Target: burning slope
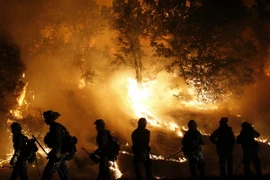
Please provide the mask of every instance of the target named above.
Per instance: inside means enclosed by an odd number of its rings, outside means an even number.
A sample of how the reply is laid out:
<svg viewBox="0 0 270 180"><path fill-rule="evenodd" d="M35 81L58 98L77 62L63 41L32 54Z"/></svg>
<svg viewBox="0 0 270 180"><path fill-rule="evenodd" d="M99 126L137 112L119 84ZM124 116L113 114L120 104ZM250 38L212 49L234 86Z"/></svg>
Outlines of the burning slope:
<svg viewBox="0 0 270 180"><path fill-rule="evenodd" d="M202 103L195 100L182 99L182 100L176 104L174 100L180 101L175 95L177 89L170 88L167 92L163 91L160 95L160 89L156 88L162 86L162 82L158 82L158 79L156 80L147 81L140 85L139 86L135 79L128 78L124 81L126 86L125 104L133 113L130 118L133 118L136 125L136 120L141 117L146 117L148 121L148 128L156 132L160 131L170 135L173 139L173 136L180 138L183 136L183 132L187 130L185 126L188 119L178 118L179 119L166 115L168 108L172 108L173 105L175 109L180 108L187 110L192 107L193 111L213 111L218 109L217 104L206 103ZM31 96L30 100L26 100L32 93L28 90L29 83L27 83L18 99L18 103L16 107L12 109L6 119L6 123L9 124L14 121L21 121L22 123L26 123L23 129L25 134L30 137L38 132L29 129L29 123L27 127L27 118L24 117L31 112L32 104L35 99L35 95ZM153 152L151 155L151 159L159 161L165 161L165 158L171 154L165 153L160 154L160 149L156 150L157 146L162 145L158 143L165 143L167 142L152 142ZM116 179L123 177L123 172L120 171L121 167L118 162L110 165L110 167ZM183 155L179 154L177 156L167 159L166 162L182 163L187 161ZM9 162L12 154L11 138L10 143L7 147L9 149L5 159L1 159L1 166ZM132 156L128 142L121 153L123 155ZM39 160L46 158L46 154L40 149L38 153ZM199 125L199 128L203 134L207 136L210 132L206 129L200 129L204 127ZM267 138L260 138L258 141L269 144ZM165 99L155 97L164 95ZM85 86L80 86L77 88L81 89L86 88ZM180 148L179 144L172 152ZM158 140L154 136L152 141ZM40 122L41 118L34 119ZM43 127L39 127L37 131L41 130ZM169 104L168 102L172 101L175 103ZM46 149L47 153L50 149ZM160 108L162 105L164 109ZM200 108L194 110L196 107ZM169 141L167 145L168 147Z"/></svg>

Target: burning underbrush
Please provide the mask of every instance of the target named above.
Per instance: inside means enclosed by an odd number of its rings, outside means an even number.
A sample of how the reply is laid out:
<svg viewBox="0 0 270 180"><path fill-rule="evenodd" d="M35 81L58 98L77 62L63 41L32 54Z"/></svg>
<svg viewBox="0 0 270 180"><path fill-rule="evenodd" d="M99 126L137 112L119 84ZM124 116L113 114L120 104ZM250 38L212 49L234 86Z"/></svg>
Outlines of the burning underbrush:
<svg viewBox="0 0 270 180"><path fill-rule="evenodd" d="M79 90L65 90L60 93L56 93L54 102L51 104L45 101L47 96L45 91L35 93L34 91L27 90L28 86L27 84L18 99L18 104L5 115L1 136L5 137L3 143L5 145L0 156L0 164L3 168L0 170L10 175L11 170L8 164L13 152L9 126L12 122L17 121L23 125L23 132L30 138L34 135L39 141L48 153L49 149L43 144L43 138L48 130L48 128L43 121L42 112L48 107L58 109L61 114L59 122L64 124L69 130L73 134L78 138L77 154L75 158L68 163L73 179L95 179L98 171L98 166L88 158L88 154L81 149L86 148L89 152L93 152L96 148L95 141L96 132L93 125L94 119L105 117L106 127L116 135L121 146L121 152L116 163L112 163L110 167L112 175L116 179L135 179L132 164L131 140L130 136L132 132L137 126L137 119L144 116L148 122L147 128L151 131L151 158L154 162L152 167L154 176L158 179L167 178L176 178L189 176L188 163L182 152L176 153L181 150L181 140L184 134L187 129L186 125L189 120L193 119L197 121L199 129L204 136L205 146L203 147L206 163L206 174L210 176L218 176L218 161L214 146L209 140L209 134L217 128L219 119L224 116L229 117L229 124L233 129L236 136L240 131L242 121L251 119L246 119L232 102L222 106L211 102L203 103L198 101L190 95L186 98L185 92L180 88L171 87L164 85L164 82L147 81L139 87L135 79L122 77L123 81L112 83L103 87L105 89L109 86L113 90L117 89L117 93L103 91L105 90L96 91L90 88L79 86ZM261 138L258 139L261 145L261 152L263 172L268 175L268 163L270 160L267 154L270 147L268 141L268 134L263 132ZM38 152L38 164L29 165L30 176L37 178L42 171L47 161L45 152L40 148ZM234 155L234 164L235 168L240 164L242 154L240 146L236 145ZM243 175L242 165L235 173ZM261 127L253 120L256 129ZM49 104L43 105L44 101ZM39 98L40 102L35 104ZM41 108L36 108L38 104ZM48 91L48 97L51 97ZM101 101L101 98L106 100Z"/></svg>
<svg viewBox="0 0 270 180"><path fill-rule="evenodd" d="M156 139L151 140L151 154L153 175L158 179L176 179L181 177L184 178L189 177L189 173L188 164L182 152L175 154L177 152L181 149L181 137L174 136L170 133L162 132L158 130L152 130L152 135L157 134ZM68 165L73 179L93 179L97 176L98 168L97 164L90 160L87 154L78 146L78 153L74 159L68 162ZM132 163L133 154L132 154L130 145L123 143L124 141L120 140L121 146L121 152L115 164L111 164L111 170L112 176L116 179L135 179ZM209 136L205 135L203 136L205 144L203 147L203 151L206 163L206 172L207 176L218 176L218 159L216 154L215 147L209 140ZM41 153L38 153L38 164L34 163L28 165L30 177L35 179L39 179L39 171L42 171L47 161L45 155ZM270 160L268 154L270 147L264 143L260 143L261 150L259 154L261 158L261 161L264 174L269 174L268 163ZM234 149L234 169L236 175L243 175L243 168L242 164L237 170L238 166L241 162L242 153L240 145L236 145ZM1 171L1 178L6 179L10 175L11 169L3 163ZM165 158L170 157L169 160ZM175 156L169 157L174 154Z"/></svg>

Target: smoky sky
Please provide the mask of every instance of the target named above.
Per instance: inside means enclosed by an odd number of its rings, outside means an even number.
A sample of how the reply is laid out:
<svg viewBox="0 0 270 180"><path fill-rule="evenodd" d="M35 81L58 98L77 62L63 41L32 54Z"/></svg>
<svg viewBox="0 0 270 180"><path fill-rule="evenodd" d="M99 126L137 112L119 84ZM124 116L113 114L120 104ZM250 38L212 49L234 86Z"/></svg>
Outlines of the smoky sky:
<svg viewBox="0 0 270 180"><path fill-rule="evenodd" d="M100 118L105 120L107 128L114 132L124 145L127 141L130 145L130 134L137 127L136 120L140 117L136 117L128 98L128 78L135 78L135 70L127 66L120 66L116 68L111 65L112 57L105 56L104 51L108 52L117 49L114 42L115 34L112 30L104 29L103 33L91 36L93 41L93 45L101 51L93 51L94 53L85 55L84 59L85 63L84 70L91 70L93 79L81 88L81 69L73 62L74 53L62 41L56 42L58 50L53 52L53 48L46 44L46 48L34 55L29 54L31 46L39 50L40 37L47 37L41 32L51 32L47 29L39 29L39 27L50 27L50 20L41 22L38 20L43 18L45 12L59 14L63 9L53 9L53 13L46 9L48 3L52 3L55 1L33 1L8 0L0 2L0 30L8 33L21 48L22 59L27 69L23 80L28 83L26 99L29 111L40 117L40 112L51 109L62 114L57 121L65 125L71 133L79 138L78 150L83 146L91 151L95 150L95 138L96 132L93 122ZM188 92L188 88L181 77L177 77L173 74L162 71L163 67L162 61L158 61L153 55L151 49L146 47L145 51L147 55L143 57L145 81L151 81L150 89L152 94L148 99L148 108L159 118L163 121L174 121L181 127L191 119L195 119L198 123L198 128L210 134L218 125L219 119L224 116L229 117L229 125L233 127L236 134L240 131L241 122L245 120L254 124L256 129L264 136L268 136L269 119L270 115L269 110L270 101L269 92L269 79L256 79L255 83L243 88L244 92L241 97L227 100L217 105L219 109L212 110L208 109L200 110L195 106L186 108L174 94L180 91ZM154 152L164 154L164 149L159 145L160 139L160 133L168 133L177 142L177 135L164 128L156 128L149 125L148 128L153 131L151 145ZM112 1L100 0L97 4L110 6ZM78 1L66 1L71 8ZM42 130L45 135L48 128L45 124ZM84 162L80 161L76 163L84 166ZM38 118L39 122L43 123L42 118ZM41 26L40 22L48 25ZM79 156L84 156L82 151ZM7 132L3 132L7 137Z"/></svg>

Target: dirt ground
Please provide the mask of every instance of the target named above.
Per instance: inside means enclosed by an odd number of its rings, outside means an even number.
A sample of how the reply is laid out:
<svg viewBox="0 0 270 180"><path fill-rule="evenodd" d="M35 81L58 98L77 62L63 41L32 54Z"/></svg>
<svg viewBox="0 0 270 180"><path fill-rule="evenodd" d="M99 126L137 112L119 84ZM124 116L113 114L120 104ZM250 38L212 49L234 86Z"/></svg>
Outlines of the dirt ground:
<svg viewBox="0 0 270 180"><path fill-rule="evenodd" d="M152 160L152 168L153 176L157 179L177 179L181 180L189 179L189 174L188 163L184 162L180 163L176 162L160 160ZM73 180L92 180L96 179L98 170L98 165L93 163L83 151L78 148L78 153L75 159L68 162L68 166L70 169L70 171ZM213 180L221 179L218 176L219 172L218 165L218 160L214 145L209 142L209 138L204 136L205 145L203 148L206 166L205 167L206 179ZM120 170L122 174L121 180L131 180L135 179L132 163L132 155L124 154L120 154L117 163ZM270 174L269 167L270 158L269 154L270 150L270 146L266 144L260 144L260 150L259 155L261 159L261 163L264 176L259 179L270 179ZM248 178L243 176L243 167L241 163L242 155L242 151L240 146L236 144L234 151L234 167L235 177L230 179L246 179ZM47 162L46 158L38 158L39 172L36 164L30 165L29 163L28 166L29 180L36 180L40 179L39 170L41 174ZM166 142L166 139L160 139L158 146L162 149L165 150L166 154L160 154L157 149L153 149L152 154L161 155L167 157L173 154L179 150L177 145L173 148L162 144L162 140ZM0 180L8 180L12 170L11 168L0 168ZM176 159L184 155L180 153L171 158ZM257 180L259 177L253 176L247 179L252 179ZM55 174L53 180L57 180L59 179L57 174ZM176 145L179 139L175 139L176 142L172 143ZM254 173L254 169L252 165L251 168L253 175ZM112 172L112 177L116 177L113 174ZM174 141L172 138L170 141ZM143 169L141 173L144 173Z"/></svg>

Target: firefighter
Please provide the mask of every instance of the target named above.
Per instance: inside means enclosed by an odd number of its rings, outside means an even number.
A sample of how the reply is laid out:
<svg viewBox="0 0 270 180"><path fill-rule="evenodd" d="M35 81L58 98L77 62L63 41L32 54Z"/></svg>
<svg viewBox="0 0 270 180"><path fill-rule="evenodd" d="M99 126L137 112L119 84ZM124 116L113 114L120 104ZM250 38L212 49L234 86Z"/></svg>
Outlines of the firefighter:
<svg viewBox="0 0 270 180"><path fill-rule="evenodd" d="M216 145L216 149L219 159L220 176L224 177L226 176L232 176L233 174L233 148L235 144L235 137L232 128L228 126L228 118L226 117L222 117L219 122L219 126L210 136L210 141ZM227 166L227 175L226 174L226 164Z"/></svg>
<svg viewBox="0 0 270 180"><path fill-rule="evenodd" d="M109 132L110 133L106 128L105 130L105 123L103 119L97 119L94 123L96 126L97 134L96 139L96 143L98 146L97 150L94 153L94 154L99 156L100 160L99 161L99 171L98 175L97 180L110 180L111 178L110 176L109 161L107 154L108 154Z"/></svg>
<svg viewBox="0 0 270 180"><path fill-rule="evenodd" d="M24 154L25 141L25 137L22 133L22 128L20 124L16 122L15 122L11 124L11 131L13 135L13 142L14 152L13 156L10 161L10 165L14 166L13 167L13 171L11 175L10 180L16 180L19 178L22 180L28 180L27 165L27 160Z"/></svg>
<svg viewBox="0 0 270 180"><path fill-rule="evenodd" d="M243 156L242 160L244 167L244 171L246 176L250 176L251 174L250 168L251 162L252 162L255 168L256 172L257 175L260 176L262 175L261 165L260 163L260 159L258 155L259 147L259 143L253 138L257 138L261 135L255 130L254 131L253 125L245 121L244 121L241 126L242 128L239 135L237 136L236 141L237 144L241 144L243 152Z"/></svg>
<svg viewBox="0 0 270 180"><path fill-rule="evenodd" d="M47 157L48 161L47 164L44 169L42 176L42 180L50 180L52 179L55 172L57 171L59 176L61 180L65 180L69 179L69 170L66 164L66 154L62 152L64 135L64 131L65 132L63 128L64 126L54 121L61 115L57 112L50 110L43 112L44 121L49 127L49 131L44 138L44 143L52 150L48 153Z"/></svg>
<svg viewBox="0 0 270 180"><path fill-rule="evenodd" d="M131 137L133 145L132 146L132 150L134 155L133 159L133 163L136 176L138 180L139 180L143 179L142 175L140 171L140 164L143 164L145 168L146 174L146 176L148 180L153 179L151 169L151 164L152 166L151 160L149 155L150 151L150 145L149 147L150 137L150 132L147 128L146 130L147 120L144 118L140 118L138 121L138 126L132 133Z"/></svg>
<svg viewBox="0 0 270 180"><path fill-rule="evenodd" d="M205 168L205 163L204 158L201 147L204 143L202 138L202 134L198 131L197 127L197 123L193 120L190 120L188 123L188 131L186 131L182 140L183 151L189 162L189 167L192 179L198 179L197 168L198 168L200 178L204 178L205 177L204 166Z"/></svg>

